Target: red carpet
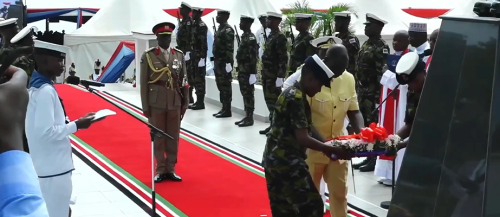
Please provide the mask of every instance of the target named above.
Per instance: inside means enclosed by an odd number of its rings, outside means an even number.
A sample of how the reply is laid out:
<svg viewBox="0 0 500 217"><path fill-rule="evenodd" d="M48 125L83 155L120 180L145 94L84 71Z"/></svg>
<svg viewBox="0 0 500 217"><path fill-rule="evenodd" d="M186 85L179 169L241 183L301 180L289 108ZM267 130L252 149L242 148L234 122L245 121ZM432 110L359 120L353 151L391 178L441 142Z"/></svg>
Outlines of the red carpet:
<svg viewBox="0 0 500 217"><path fill-rule="evenodd" d="M183 178L183 182L165 182L156 185L156 193L172 204L184 213L177 216L210 217L246 217L271 216L266 189L265 179L251 172L201 148L181 138L179 146L178 164L175 171ZM100 122L93 124L90 129L78 131L75 135L88 144L100 154L104 156L139 181L151 188L151 148L148 128L137 120L99 97L67 85L57 85L56 87L60 96L63 100L68 116L73 120L84 115L88 112L94 112L106 108L117 112L116 116L111 116Z"/></svg>

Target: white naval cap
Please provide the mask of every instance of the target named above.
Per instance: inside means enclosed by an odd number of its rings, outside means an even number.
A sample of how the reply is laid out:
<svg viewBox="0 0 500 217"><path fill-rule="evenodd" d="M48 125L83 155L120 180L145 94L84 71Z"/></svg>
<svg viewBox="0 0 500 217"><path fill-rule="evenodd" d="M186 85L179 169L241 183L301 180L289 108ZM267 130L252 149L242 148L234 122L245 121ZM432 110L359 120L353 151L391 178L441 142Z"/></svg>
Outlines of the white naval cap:
<svg viewBox="0 0 500 217"><path fill-rule="evenodd" d="M325 37L321 37L311 40L310 42L312 46L319 48L329 48L331 45L336 44L342 44L342 40L340 38L333 36L323 36Z"/></svg>
<svg viewBox="0 0 500 217"><path fill-rule="evenodd" d="M366 20L365 24L372 23L377 23L383 25L387 24L388 22L381 18L373 14L369 13L367 13L366 16Z"/></svg>
<svg viewBox="0 0 500 217"><path fill-rule="evenodd" d="M297 20L308 20L312 19L313 14L312 16L312 14L299 13L295 13L294 16L296 19Z"/></svg>
<svg viewBox="0 0 500 217"><path fill-rule="evenodd" d="M8 19L5 20L1 21L0 22L0 27L10 27L12 25L17 25L17 22L18 18L12 18Z"/></svg>
<svg viewBox="0 0 500 217"><path fill-rule="evenodd" d="M345 12L336 12L332 13L334 14L334 17L349 18L351 17L351 12L347 11L343 11Z"/></svg>
<svg viewBox="0 0 500 217"><path fill-rule="evenodd" d="M26 26L13 37L10 41L10 43L14 44L20 41L26 37L31 35L31 27ZM32 38L34 38L33 35Z"/></svg>
<svg viewBox="0 0 500 217"><path fill-rule="evenodd" d="M267 14L262 14L258 16L258 19L265 18L267 18Z"/></svg>
<svg viewBox="0 0 500 217"><path fill-rule="evenodd" d="M396 78L398 82L399 83L403 85L408 84L411 79L411 77L415 75L415 73L422 72L420 71L425 71L425 63L420 59L419 55L415 52L411 52L404 54L399 60L396 66Z"/></svg>
<svg viewBox="0 0 500 217"><path fill-rule="evenodd" d="M267 17L270 18L275 18L282 19L282 14L274 12L267 12Z"/></svg>
<svg viewBox="0 0 500 217"><path fill-rule="evenodd" d="M315 55L307 57L305 61L304 62L304 67L310 69L315 75L323 84L324 86L329 87L330 87L331 78L333 78L334 74L323 61L319 56L315 54Z"/></svg>
<svg viewBox="0 0 500 217"><path fill-rule="evenodd" d="M183 6L187 8L192 9L192 8L189 4L185 2L181 2L181 8Z"/></svg>
<svg viewBox="0 0 500 217"><path fill-rule="evenodd" d="M69 47L64 46L47 42L38 40L34 40L35 52L35 54L39 54L52 56L61 57L65 57L66 53L68 53L69 49Z"/></svg>
<svg viewBox="0 0 500 217"><path fill-rule="evenodd" d="M4 18L0 18L0 22L2 21L6 21L5 20Z"/></svg>
<svg viewBox="0 0 500 217"><path fill-rule="evenodd" d="M196 7L194 7L190 8L194 11L198 11L203 12L204 8Z"/></svg>
<svg viewBox="0 0 500 217"><path fill-rule="evenodd" d="M410 32L414 32L427 33L427 23L417 23L411 22L409 26L409 30Z"/></svg>

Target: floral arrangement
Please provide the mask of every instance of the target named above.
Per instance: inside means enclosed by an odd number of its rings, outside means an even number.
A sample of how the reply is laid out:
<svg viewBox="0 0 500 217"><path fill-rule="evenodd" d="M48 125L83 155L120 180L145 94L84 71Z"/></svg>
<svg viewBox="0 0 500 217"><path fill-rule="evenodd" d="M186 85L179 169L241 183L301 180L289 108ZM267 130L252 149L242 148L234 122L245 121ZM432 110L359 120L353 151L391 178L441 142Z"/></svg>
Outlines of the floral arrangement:
<svg viewBox="0 0 500 217"><path fill-rule="evenodd" d="M334 146L341 147L349 151L355 157L379 156L380 155L395 153L396 151L396 147L402 139L397 135L389 135L384 127L375 123L371 123L368 128L361 129L360 134L349 135L336 137L326 143Z"/></svg>

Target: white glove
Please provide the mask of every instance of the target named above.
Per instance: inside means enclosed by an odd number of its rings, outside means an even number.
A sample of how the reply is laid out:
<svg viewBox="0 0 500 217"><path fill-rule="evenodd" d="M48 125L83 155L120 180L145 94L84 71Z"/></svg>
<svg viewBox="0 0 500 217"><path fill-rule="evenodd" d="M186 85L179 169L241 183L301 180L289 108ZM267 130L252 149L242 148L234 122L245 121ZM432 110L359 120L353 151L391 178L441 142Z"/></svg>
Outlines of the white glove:
<svg viewBox="0 0 500 217"><path fill-rule="evenodd" d="M227 73L230 73L232 71L232 67L230 63L227 63L225 68Z"/></svg>
<svg viewBox="0 0 500 217"><path fill-rule="evenodd" d="M252 85L256 83L257 79L256 80L256 75L255 74L251 74L249 78L249 84Z"/></svg>
<svg viewBox="0 0 500 217"><path fill-rule="evenodd" d="M190 51L186 52L185 57L185 61L191 60L190 59L190 52L188 52Z"/></svg>
<svg viewBox="0 0 500 217"><path fill-rule="evenodd" d="M277 78L276 81L276 87L280 87L283 86L283 80L285 79L281 78Z"/></svg>
<svg viewBox="0 0 500 217"><path fill-rule="evenodd" d="M198 67L204 67L205 65L205 59L203 58L201 58L198 64Z"/></svg>

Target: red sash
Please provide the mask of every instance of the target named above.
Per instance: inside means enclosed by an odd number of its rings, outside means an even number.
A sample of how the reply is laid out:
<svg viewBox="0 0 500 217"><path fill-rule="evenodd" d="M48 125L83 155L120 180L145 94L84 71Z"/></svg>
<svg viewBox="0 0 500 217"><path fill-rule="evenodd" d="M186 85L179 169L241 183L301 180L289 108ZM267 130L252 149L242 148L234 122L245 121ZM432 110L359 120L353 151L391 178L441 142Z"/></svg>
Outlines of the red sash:
<svg viewBox="0 0 500 217"><path fill-rule="evenodd" d="M431 54L431 57L430 55L426 62L426 71L427 71L429 66L432 59L433 54L432 56Z"/></svg>

